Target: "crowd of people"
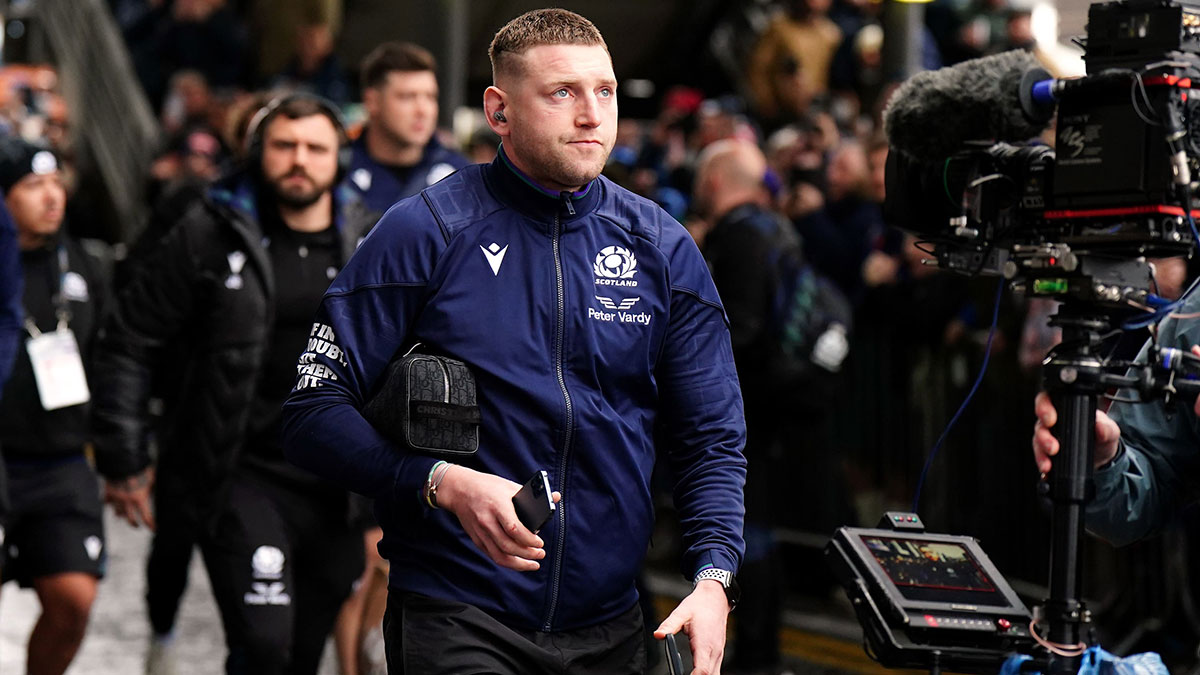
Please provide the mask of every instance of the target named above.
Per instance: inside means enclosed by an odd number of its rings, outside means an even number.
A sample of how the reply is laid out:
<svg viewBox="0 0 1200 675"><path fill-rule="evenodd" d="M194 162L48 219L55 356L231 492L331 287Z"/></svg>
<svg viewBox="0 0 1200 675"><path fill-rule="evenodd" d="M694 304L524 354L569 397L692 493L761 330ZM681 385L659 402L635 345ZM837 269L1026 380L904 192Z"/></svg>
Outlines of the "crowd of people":
<svg viewBox="0 0 1200 675"><path fill-rule="evenodd" d="M423 46L390 41L371 50L352 77L334 53L339 3L317 3L266 29L255 21L257 5L223 0L112 1L139 79L162 124L163 150L149 169L151 218L122 261L71 235L72 154L52 76L25 76L0 148L0 184L13 227L0 229L3 260L0 368L15 362L0 404L0 440L8 482L0 481L0 574L36 590L44 611L29 642L29 672L62 673L81 642L105 558L101 500L132 525L155 530L147 567L148 673L171 673L175 619L194 548L201 551L225 627L228 673L316 672L327 635L334 634L342 674L384 672L384 654L362 649L370 633L390 635L392 672L400 672L401 628L384 626L385 607L422 641L435 631L514 632L494 653L498 663L553 660L538 631L569 634L583 657L639 663L632 641L597 653L596 620L613 636L645 633L627 606L659 496L674 487L686 575L697 589L657 631L693 630L693 645L713 641L712 603L725 604L731 582L719 572L738 572L741 594L728 673L781 673L779 634L783 591L820 583L819 560L798 581L783 571L798 562L776 537L780 527L827 534L840 525L864 522L911 497L926 453L966 391L989 344L993 371L947 451L946 488L932 490L924 503L944 507L965 490L997 509L1037 476L1024 453L1039 360L1054 343L1046 305L1006 298L991 342L992 286L936 273L913 237L888 228L883 216L887 143L879 117L896 75L882 59L881 2L782 1L747 55L744 74L727 92L668 87L654 120L620 119L605 107L619 89L596 27L561 14L541 17L563 33L514 20L492 42L494 82L484 97L483 124L462 143L439 127L438 63ZM419 340L466 361L476 369L485 419L512 418L482 432L481 446L510 444L515 458L446 464L424 457L391 458L357 413L389 360ZM1037 50L1027 7L985 0L930 4L920 54L927 69L1011 48ZM594 168L612 182L598 183L540 151L557 113L525 90L557 68L568 82L597 82L586 98L565 87L546 91L585 107L565 132L608 151ZM551 471L561 509L550 536L512 532L498 512L480 512L537 466ZM527 284L547 292L575 283L559 258L579 267L596 305L578 325L513 290ZM1013 541L1020 521L998 522L987 509L935 509L933 525ZM604 575L562 580L570 600L557 600L567 540L609 568ZM678 481L650 480L657 453L647 423L669 416L659 469ZM582 243L569 239L576 215L615 228ZM455 650L479 647L439 638L444 648L421 657L453 665ZM546 456L518 440L540 436L565 447ZM552 352L559 372L526 362L529 350ZM1036 575L1027 561L999 556L1002 569ZM346 123L342 106L361 100L362 124ZM513 229L513 221L544 228L544 241ZM667 271L679 276L660 297L651 289ZM734 381L722 355L731 354L741 392L714 383ZM485 610L455 623L458 602ZM614 453L592 467L591 445ZM647 353L660 369L648 383ZM562 331L586 334L565 346Z"/></svg>

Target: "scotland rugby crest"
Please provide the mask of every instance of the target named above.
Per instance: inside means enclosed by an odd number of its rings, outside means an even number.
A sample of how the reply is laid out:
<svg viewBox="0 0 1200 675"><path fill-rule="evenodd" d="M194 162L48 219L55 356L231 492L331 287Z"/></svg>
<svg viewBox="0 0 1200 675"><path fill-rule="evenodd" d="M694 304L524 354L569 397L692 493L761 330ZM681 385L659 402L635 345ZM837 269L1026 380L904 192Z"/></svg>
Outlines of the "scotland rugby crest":
<svg viewBox="0 0 1200 675"><path fill-rule="evenodd" d="M612 245L604 248L597 254L593 268L596 277L595 281L596 285L637 287L637 281L632 278L636 273L637 262L633 253L624 247Z"/></svg>

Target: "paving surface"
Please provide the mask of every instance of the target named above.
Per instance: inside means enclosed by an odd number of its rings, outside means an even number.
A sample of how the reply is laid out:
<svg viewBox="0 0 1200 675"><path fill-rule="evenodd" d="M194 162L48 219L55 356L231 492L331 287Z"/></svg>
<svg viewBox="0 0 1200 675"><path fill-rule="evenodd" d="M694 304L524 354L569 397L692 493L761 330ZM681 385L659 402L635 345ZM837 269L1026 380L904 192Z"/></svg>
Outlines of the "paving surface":
<svg viewBox="0 0 1200 675"><path fill-rule="evenodd" d="M134 530L125 523L115 521L106 508L106 529L109 551L109 571L100 585L87 636L67 675L135 675L143 672L150 631L144 605L144 568L150 537L145 529ZM223 632L206 574L198 555L193 558L189 583L177 624L178 675L218 675L222 672L225 653ZM25 672L25 643L40 610L33 590L20 589L11 582L0 591L0 673L16 675ZM321 675L334 675L336 670L331 661L332 648L327 648Z"/></svg>

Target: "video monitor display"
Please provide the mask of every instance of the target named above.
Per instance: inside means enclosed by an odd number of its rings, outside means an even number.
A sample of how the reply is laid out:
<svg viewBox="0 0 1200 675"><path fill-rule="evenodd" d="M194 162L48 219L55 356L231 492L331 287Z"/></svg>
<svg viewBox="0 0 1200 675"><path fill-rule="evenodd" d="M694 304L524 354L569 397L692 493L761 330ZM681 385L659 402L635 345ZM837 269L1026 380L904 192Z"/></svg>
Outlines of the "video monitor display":
<svg viewBox="0 0 1200 675"><path fill-rule="evenodd" d="M957 543L925 540L914 538L895 538L862 535L861 539L883 571L904 597L915 601L958 602L997 606L1008 604L993 582L965 547Z"/></svg>

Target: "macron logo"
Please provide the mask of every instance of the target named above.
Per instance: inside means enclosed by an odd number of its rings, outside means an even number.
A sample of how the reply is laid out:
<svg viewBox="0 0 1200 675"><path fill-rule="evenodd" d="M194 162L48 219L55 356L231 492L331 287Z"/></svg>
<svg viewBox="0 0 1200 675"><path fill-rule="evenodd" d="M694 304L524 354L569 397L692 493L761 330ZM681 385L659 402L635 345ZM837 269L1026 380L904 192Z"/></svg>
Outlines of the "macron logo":
<svg viewBox="0 0 1200 675"><path fill-rule="evenodd" d="M480 247L488 262L495 276L497 276L507 250L508 244L502 248L494 242L485 248L481 245Z"/></svg>

